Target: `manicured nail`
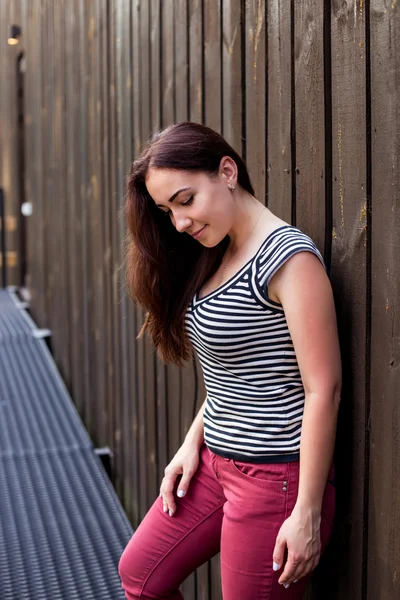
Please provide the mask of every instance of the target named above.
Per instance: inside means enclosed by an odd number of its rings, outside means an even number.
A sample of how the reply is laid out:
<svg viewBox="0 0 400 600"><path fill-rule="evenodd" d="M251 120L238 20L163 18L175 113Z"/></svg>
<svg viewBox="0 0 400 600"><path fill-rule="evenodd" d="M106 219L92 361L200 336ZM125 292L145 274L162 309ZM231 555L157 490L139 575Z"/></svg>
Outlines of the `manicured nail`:
<svg viewBox="0 0 400 600"><path fill-rule="evenodd" d="M273 562L273 570L275 571L279 570L279 564L275 562Z"/></svg>
<svg viewBox="0 0 400 600"><path fill-rule="evenodd" d="M295 583L299 580L294 580L293 583Z"/></svg>
<svg viewBox="0 0 400 600"><path fill-rule="evenodd" d="M286 584L283 586L287 589L290 585L291 584Z"/></svg>
<svg viewBox="0 0 400 600"><path fill-rule="evenodd" d="M167 505L164 504L163 506L163 510L164 512L168 512L168 508Z"/></svg>
<svg viewBox="0 0 400 600"><path fill-rule="evenodd" d="M172 517L174 513L174 512L171 508L169 511L169 516Z"/></svg>
<svg viewBox="0 0 400 600"><path fill-rule="evenodd" d="M184 490L180 490L177 492L177 496L180 498L183 498L185 494L185 491Z"/></svg>

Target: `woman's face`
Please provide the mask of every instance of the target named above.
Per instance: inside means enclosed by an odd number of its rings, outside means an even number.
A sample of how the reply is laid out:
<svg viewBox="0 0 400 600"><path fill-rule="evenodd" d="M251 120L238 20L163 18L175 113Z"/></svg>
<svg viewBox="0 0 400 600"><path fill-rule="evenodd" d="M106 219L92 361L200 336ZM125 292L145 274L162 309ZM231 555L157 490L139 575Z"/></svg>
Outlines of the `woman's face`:
<svg viewBox="0 0 400 600"><path fill-rule="evenodd" d="M229 172L224 172L223 164L217 176L211 178L207 173L170 169L149 169L146 181L146 187L158 208L165 213L165 219L170 218L177 231L191 235L202 244L207 247L213 247L223 240L233 225L234 205L232 194L228 187L227 183L235 183L235 164L232 160L233 166L233 175Z"/></svg>

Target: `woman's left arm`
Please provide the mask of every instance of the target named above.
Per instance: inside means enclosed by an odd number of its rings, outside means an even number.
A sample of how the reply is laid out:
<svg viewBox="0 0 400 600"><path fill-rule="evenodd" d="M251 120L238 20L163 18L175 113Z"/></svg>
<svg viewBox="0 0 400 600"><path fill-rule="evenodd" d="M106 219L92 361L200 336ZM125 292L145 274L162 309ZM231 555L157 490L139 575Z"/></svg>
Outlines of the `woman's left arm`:
<svg viewBox="0 0 400 600"><path fill-rule="evenodd" d="M337 417L340 400L342 375L339 343L333 294L329 279L318 258L310 252L302 252L293 256L273 277L273 290L283 307L294 347L305 392L305 400L300 447L300 474L298 496L293 512L283 524L278 534L273 555L274 569L282 567L286 547L288 551L288 558L278 583L287 586L302 577L315 568L319 561L321 549L320 534L321 508L323 496L333 455L335 441Z"/></svg>

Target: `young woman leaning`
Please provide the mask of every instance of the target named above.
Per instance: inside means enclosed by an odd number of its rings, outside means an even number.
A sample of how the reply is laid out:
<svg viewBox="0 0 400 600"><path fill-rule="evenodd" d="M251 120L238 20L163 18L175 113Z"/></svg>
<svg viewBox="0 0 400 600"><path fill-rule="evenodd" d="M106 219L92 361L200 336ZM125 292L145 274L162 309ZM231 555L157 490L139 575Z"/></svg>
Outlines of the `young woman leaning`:
<svg viewBox="0 0 400 600"><path fill-rule="evenodd" d="M301 600L309 578L330 538L335 509L333 452L341 387L341 366L334 301L323 259L311 238L273 214L256 199L244 161L219 134L202 125L188 122L173 125L153 135L127 177L126 215L130 234L127 260L129 284L133 296L148 312L143 329L149 333L164 361L181 364L196 351L202 367L207 396L181 447L165 470L159 495L124 551L118 566L126 599L183 599L178 586L193 570L220 551L223 599L228 600Z"/></svg>

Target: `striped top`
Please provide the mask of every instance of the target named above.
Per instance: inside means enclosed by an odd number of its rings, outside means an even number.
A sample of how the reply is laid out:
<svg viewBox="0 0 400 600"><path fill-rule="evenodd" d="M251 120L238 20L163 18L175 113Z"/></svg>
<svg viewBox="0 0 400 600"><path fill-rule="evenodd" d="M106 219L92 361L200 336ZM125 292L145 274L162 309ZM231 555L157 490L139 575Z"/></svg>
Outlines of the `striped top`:
<svg viewBox="0 0 400 600"><path fill-rule="evenodd" d="M305 396L304 389L292 341L282 305L270 299L266 293L270 278L293 255L302 251L314 252L325 268L323 259L314 242L296 227L286 225L278 228L267 237L253 258L238 271L231 279L203 298L195 295L186 314L185 326L189 337L198 355L202 367L207 394L204 416L204 435L207 446L216 454L246 462L287 462L299 459L300 438Z"/></svg>

